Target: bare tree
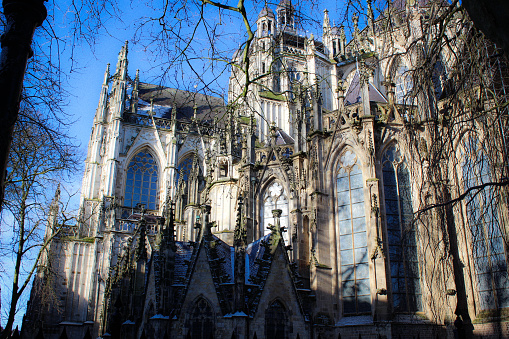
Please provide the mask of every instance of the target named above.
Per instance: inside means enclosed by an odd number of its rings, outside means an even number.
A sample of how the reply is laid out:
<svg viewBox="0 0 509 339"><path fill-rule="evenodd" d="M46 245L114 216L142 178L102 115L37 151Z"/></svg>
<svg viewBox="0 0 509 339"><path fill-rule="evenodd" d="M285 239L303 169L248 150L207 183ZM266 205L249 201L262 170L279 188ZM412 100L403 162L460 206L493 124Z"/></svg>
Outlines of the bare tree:
<svg viewBox="0 0 509 339"><path fill-rule="evenodd" d="M11 296L7 322L1 336L6 337L10 333L19 306L18 302L29 284L53 238L59 235L61 229L74 220L73 214L66 208L60 205L60 182L65 182L76 169L77 164L76 149L58 126L52 126L50 120L39 115L33 111L31 115L23 114L18 121L14 130L14 138L9 158L4 209L2 213L2 227L5 233L8 226L13 239L9 242L2 244L2 249L6 257L12 257L14 263ZM57 195L52 201L49 187L57 187ZM48 220L48 215L50 224L44 234ZM31 112L28 108L21 112Z"/></svg>

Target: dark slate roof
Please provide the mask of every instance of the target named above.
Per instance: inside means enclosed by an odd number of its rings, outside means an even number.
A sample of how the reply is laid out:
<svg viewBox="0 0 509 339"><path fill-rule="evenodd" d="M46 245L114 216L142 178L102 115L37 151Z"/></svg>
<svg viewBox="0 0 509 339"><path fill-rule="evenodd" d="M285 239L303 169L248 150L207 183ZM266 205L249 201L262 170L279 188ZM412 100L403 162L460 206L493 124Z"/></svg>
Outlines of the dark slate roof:
<svg viewBox="0 0 509 339"><path fill-rule="evenodd" d="M246 268L246 284L253 284L251 281L257 276L259 267L260 260L262 259L265 252L265 247L260 245L262 241L269 243L271 234L268 234L254 242L249 244L246 250L246 254L248 258L248 262L249 264Z"/></svg>
<svg viewBox="0 0 509 339"><path fill-rule="evenodd" d="M358 71L356 71L351 83L345 96L345 105L350 105L355 104L361 102L360 76ZM379 102L386 103L387 101L383 95L369 82L369 96L370 102Z"/></svg>
<svg viewBox="0 0 509 339"><path fill-rule="evenodd" d="M260 12L258 16L258 18L265 17L263 16L268 16L274 18L275 18L274 12L269 8L266 5Z"/></svg>
<svg viewBox="0 0 509 339"><path fill-rule="evenodd" d="M294 139L281 129L279 129L276 134L276 145L284 145L289 144L293 145L294 143Z"/></svg>
<svg viewBox="0 0 509 339"><path fill-rule="evenodd" d="M223 259L219 264L222 272L227 274L229 277L225 280L226 275L223 279L222 283L234 283L233 276L234 265L233 260L233 248L223 241L217 237L213 235L214 247L216 253L219 257Z"/></svg>
<svg viewBox="0 0 509 339"><path fill-rule="evenodd" d="M212 121L216 115L225 111L225 103L223 98L171 88L155 85L143 83L139 83L139 92L138 112L149 111L151 107L151 102L153 99L154 111L155 116L163 118L170 119L173 106L176 105L177 111L177 120L186 121L190 121L194 114L194 106L197 105L197 120L208 120Z"/></svg>
<svg viewBox="0 0 509 339"><path fill-rule="evenodd" d="M175 262L174 273L174 284L184 284L189 277L188 270L190 266L190 262L195 248L192 243L178 241L175 242L176 248Z"/></svg>

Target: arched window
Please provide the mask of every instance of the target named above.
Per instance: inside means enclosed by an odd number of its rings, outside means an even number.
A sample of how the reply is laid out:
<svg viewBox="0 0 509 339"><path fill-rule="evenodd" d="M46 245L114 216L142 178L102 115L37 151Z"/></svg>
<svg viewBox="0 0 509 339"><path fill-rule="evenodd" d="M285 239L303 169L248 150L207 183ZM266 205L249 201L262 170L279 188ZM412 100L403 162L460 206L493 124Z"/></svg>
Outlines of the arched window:
<svg viewBox="0 0 509 339"><path fill-rule="evenodd" d="M177 167L177 173L176 180L178 183L181 173L183 174L183 178L182 178L184 181L188 181L188 177L193 167L193 156L187 156L187 157L180 161L179 165Z"/></svg>
<svg viewBox="0 0 509 339"><path fill-rule="evenodd" d="M130 207L134 207L138 204L145 204L146 208L150 210L156 210L158 207L158 170L157 163L152 155L146 150L142 150L134 156L128 166L125 192L124 199L124 205Z"/></svg>
<svg viewBox="0 0 509 339"><path fill-rule="evenodd" d="M366 313L371 311L371 298L369 285L369 257L368 253L364 199L364 188L362 174L356 155L348 150L340 159L340 165L337 175L337 220L339 232L340 262L341 286L343 305L343 314L349 314Z"/></svg>
<svg viewBox="0 0 509 339"><path fill-rule="evenodd" d="M200 298L195 304L191 314L191 319L189 331L191 338L196 339L207 339L214 338L214 314L212 308L208 302L204 298Z"/></svg>
<svg viewBox="0 0 509 339"><path fill-rule="evenodd" d="M441 99L442 98L446 95L445 90L445 85L447 78L446 69L442 61L443 60L439 60L435 63L432 75L432 79L434 90L435 95L437 99Z"/></svg>
<svg viewBox="0 0 509 339"><path fill-rule="evenodd" d="M496 192L492 185L480 190L474 190L465 198L467 217L472 238L473 255L480 305L482 310L497 308L509 307L509 281L503 235L501 230L504 226L500 221L498 213L499 199L500 194ZM465 150L462 164L464 190L493 181L488 158L478 143L477 139L469 138L464 146Z"/></svg>
<svg viewBox="0 0 509 339"><path fill-rule="evenodd" d="M413 219L412 197L409 172L403 159L395 148L391 147L384 152L382 165L383 169L383 182L386 220L388 240L393 306L396 311L409 312L422 310L422 299L417 252L416 234Z"/></svg>
<svg viewBox="0 0 509 339"><path fill-rule="evenodd" d="M413 82L411 74L407 66L401 63L396 72L395 77L395 86L396 84L395 93L396 104L404 104L408 105L412 104L411 92L413 87Z"/></svg>
<svg viewBox="0 0 509 339"><path fill-rule="evenodd" d="M265 314L265 337L268 339L286 339L288 336L288 331L287 326L288 320L286 312L284 306L280 301L276 300L266 309Z"/></svg>
<svg viewBox="0 0 509 339"><path fill-rule="evenodd" d="M289 203L287 198L286 193L282 185L275 180L265 191L263 203L262 208L262 220L261 224L263 228L263 235L270 234L269 224L275 225L275 220L272 213L273 210L278 209L282 210L280 218L280 223L281 227L285 227L288 231L283 233L283 237L286 245L289 245L288 229L289 223Z"/></svg>

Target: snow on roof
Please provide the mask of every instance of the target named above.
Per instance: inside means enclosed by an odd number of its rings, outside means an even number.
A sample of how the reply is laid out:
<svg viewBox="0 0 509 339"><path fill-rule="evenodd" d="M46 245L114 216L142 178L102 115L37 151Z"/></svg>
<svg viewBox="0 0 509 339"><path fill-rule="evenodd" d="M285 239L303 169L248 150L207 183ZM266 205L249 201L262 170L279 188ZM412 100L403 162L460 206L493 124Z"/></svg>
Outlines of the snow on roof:
<svg viewBox="0 0 509 339"><path fill-rule="evenodd" d="M177 120L191 120L194 116L194 111L196 106L197 120L213 120L214 116L225 112L226 107L223 98L187 91L144 83L139 82L139 92L138 111L141 113L145 112L149 113L153 104L153 112L155 116L168 119L171 118L171 113L175 105L177 112Z"/></svg>

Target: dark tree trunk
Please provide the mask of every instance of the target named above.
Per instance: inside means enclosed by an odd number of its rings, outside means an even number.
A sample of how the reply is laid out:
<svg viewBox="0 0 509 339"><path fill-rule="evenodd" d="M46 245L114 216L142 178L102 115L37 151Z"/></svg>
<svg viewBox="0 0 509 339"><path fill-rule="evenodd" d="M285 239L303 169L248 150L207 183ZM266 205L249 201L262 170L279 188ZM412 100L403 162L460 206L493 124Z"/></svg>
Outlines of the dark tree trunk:
<svg viewBox="0 0 509 339"><path fill-rule="evenodd" d="M28 58L32 56L31 44L34 32L36 27L41 25L47 14L46 9L42 0L3 0L3 8L6 19L6 28L4 33L1 38L0 71L0 113L0 209L3 203L5 181L7 164L9 151L12 139L13 128L18 116L24 76Z"/></svg>

